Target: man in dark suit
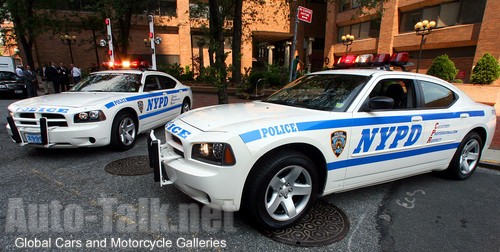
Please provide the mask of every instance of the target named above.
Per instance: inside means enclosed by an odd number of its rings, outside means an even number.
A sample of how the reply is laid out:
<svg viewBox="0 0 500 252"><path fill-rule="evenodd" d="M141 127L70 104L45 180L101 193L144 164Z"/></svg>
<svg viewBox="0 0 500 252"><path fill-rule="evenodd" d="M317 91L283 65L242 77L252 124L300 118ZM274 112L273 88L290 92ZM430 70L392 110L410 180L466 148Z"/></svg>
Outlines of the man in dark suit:
<svg viewBox="0 0 500 252"><path fill-rule="evenodd" d="M51 61L50 66L46 67L45 71L45 75L47 80L47 83L49 87L52 85L55 93L59 93L60 91L60 85L58 75L58 71L53 61L52 63Z"/></svg>
<svg viewBox="0 0 500 252"><path fill-rule="evenodd" d="M69 76L70 72L69 71L64 65L61 61L58 70L59 82L61 91L69 91L70 87L69 86Z"/></svg>
<svg viewBox="0 0 500 252"><path fill-rule="evenodd" d="M35 84L37 79L37 77L35 71L32 71L30 66L28 65L26 65L26 69L23 74L24 76L24 82L26 86L28 97L28 98L32 97L37 96L37 88Z"/></svg>

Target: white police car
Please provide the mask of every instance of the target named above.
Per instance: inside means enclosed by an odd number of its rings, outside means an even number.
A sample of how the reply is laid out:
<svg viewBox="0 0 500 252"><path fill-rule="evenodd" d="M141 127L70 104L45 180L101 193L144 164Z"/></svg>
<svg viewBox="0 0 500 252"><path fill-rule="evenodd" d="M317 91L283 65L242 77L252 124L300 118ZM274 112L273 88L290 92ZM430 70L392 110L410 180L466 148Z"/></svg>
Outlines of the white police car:
<svg viewBox="0 0 500 252"><path fill-rule="evenodd" d="M192 93L190 88L182 84L170 75L158 71L140 70L113 70L93 73L73 87L70 91L57 94L36 97L15 102L8 106L10 113L8 118L7 130L13 140L21 145L31 145L39 147L56 148L89 147L111 145L119 150L127 150L134 146L137 134L154 128L164 124L180 114L189 110L192 104Z"/></svg>
<svg viewBox="0 0 500 252"><path fill-rule="evenodd" d="M152 132L148 138L151 164L155 170L155 178L163 185L173 183L182 191L197 201L230 211L245 210L260 226L271 229L283 228L292 225L303 216L317 197L433 171L441 171L456 179L465 179L473 173L479 162L482 150L490 146L496 123L495 111L492 107L474 102L457 88L442 80L431 76L405 72L374 70L330 70L307 75L289 84L263 101L207 107L193 110L166 124L166 142L161 145Z"/></svg>

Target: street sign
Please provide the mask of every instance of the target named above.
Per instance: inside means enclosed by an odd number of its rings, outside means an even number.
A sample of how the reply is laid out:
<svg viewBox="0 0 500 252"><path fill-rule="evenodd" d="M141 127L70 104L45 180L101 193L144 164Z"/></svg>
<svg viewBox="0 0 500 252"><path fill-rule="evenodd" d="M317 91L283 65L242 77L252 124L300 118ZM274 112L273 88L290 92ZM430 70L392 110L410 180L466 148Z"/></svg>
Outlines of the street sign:
<svg viewBox="0 0 500 252"><path fill-rule="evenodd" d="M313 10L300 6L299 5L298 10L297 18L302 21L309 23L313 22L312 21Z"/></svg>

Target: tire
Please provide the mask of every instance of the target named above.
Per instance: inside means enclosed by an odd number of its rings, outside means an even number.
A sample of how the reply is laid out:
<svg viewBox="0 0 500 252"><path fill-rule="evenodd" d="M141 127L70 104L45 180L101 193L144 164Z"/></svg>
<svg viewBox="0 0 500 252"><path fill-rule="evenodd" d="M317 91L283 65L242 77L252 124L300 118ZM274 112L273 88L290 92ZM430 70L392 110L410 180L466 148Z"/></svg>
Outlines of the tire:
<svg viewBox="0 0 500 252"><path fill-rule="evenodd" d="M258 227L270 230L281 229L288 227L294 224L304 216L312 205L316 200L318 189L318 177L316 168L313 162L306 156L299 152L291 150L282 150L267 157L252 171L246 184L243 200L243 209Z"/></svg>
<svg viewBox="0 0 500 252"><path fill-rule="evenodd" d="M190 106L189 100L188 99L184 99L184 100L182 104L181 110L181 114L185 113L189 111L191 107Z"/></svg>
<svg viewBox="0 0 500 252"><path fill-rule="evenodd" d="M122 111L117 114L113 122L111 133L111 144L113 148L119 151L123 151L131 149L135 145L137 136L137 124L135 119L129 112Z"/></svg>
<svg viewBox="0 0 500 252"><path fill-rule="evenodd" d="M461 180L466 179L472 175L476 169L479 163L483 146L482 140L477 132L469 132L463 140L459 146L450 163L448 168L444 171L446 176L452 179Z"/></svg>

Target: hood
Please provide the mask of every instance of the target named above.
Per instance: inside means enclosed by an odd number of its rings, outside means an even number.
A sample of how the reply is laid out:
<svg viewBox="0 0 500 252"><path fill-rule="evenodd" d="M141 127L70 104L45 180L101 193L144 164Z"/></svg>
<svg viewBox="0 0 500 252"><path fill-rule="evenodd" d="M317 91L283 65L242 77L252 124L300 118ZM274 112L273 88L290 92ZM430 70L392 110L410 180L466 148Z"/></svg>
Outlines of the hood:
<svg viewBox="0 0 500 252"><path fill-rule="evenodd" d="M27 99L21 100L11 105L22 107L61 107L74 108L95 106L100 104L104 105L106 102L130 96L130 94L113 93L93 92L63 92L65 93L52 94L43 96L39 96Z"/></svg>
<svg viewBox="0 0 500 252"><path fill-rule="evenodd" d="M318 113L326 113L323 111L316 111L309 109L300 108L256 101L249 103L240 103L211 106L193 110L180 116L179 119L193 127L203 131L221 131L226 132L228 131L243 132L249 128L261 127L267 124L278 122L283 123L297 122L297 120L303 120L306 115L309 116Z"/></svg>

